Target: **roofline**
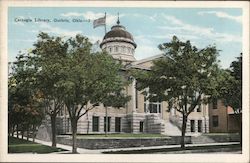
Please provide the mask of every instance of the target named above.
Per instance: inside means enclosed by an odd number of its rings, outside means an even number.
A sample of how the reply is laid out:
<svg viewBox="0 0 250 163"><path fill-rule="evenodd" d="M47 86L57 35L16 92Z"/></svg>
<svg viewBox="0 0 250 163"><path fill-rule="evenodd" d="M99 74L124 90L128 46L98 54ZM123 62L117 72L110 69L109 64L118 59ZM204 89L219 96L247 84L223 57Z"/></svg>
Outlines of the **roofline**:
<svg viewBox="0 0 250 163"><path fill-rule="evenodd" d="M156 55L146 58L136 61L130 64L135 65L147 62L155 59L163 57L163 54L160 54Z"/></svg>

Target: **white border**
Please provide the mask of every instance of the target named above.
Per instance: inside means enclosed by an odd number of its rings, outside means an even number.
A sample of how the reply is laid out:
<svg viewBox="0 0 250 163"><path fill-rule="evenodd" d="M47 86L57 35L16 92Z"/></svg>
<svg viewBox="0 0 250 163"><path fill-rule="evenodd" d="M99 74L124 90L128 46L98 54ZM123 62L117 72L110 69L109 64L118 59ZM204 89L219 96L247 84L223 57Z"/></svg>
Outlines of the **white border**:
<svg viewBox="0 0 250 163"><path fill-rule="evenodd" d="M8 1L3 0L1 3L0 10L1 14L0 39L0 79L0 145L1 149L0 158L0 162L4 161L7 162L35 162L33 161L42 162L171 162L245 162L250 162L249 159L249 16L249 2L215 1L206 2L196 1L165 1L135 1L110 1L31 1ZM64 155L42 154L33 155L27 154L7 154L7 113L7 73L8 69L7 32L7 19L8 7L15 7L13 6L38 7L143 7L151 7L149 8L157 7L161 8L166 7L173 8L171 7L180 8L184 7L187 8L209 8L213 7L228 8L243 8L243 121L243 154L169 154L161 155L163 154L124 155L106 155L86 154L76 155L68 154Z"/></svg>

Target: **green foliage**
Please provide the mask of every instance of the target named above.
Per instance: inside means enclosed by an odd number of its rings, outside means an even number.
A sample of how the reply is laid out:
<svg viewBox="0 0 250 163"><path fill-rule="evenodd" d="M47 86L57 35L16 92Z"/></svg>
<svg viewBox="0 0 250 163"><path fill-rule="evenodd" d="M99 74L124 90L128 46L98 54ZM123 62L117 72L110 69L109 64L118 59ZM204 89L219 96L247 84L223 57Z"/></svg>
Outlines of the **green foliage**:
<svg viewBox="0 0 250 163"><path fill-rule="evenodd" d="M218 51L215 46L209 46L203 49L199 49L191 45L190 41L182 42L175 35L171 42L159 45L159 49L163 51L164 56L154 61L150 71L144 72L140 72L134 73L139 83L138 89L143 90L149 100L168 101L169 109L173 108L182 114L182 130L181 147L185 148L185 139L186 125L188 117L196 107L198 105L208 102L208 96L216 96L219 94L218 87L220 78L219 73L218 60L217 62Z"/></svg>
<svg viewBox="0 0 250 163"><path fill-rule="evenodd" d="M224 70L224 77L221 81L219 87L220 85L220 93L219 98L223 99L225 105L230 106L233 108L235 113L237 114L242 112L242 53L239 58L238 56L237 59L237 60L232 62L230 66L230 69L226 70Z"/></svg>
<svg viewBox="0 0 250 163"><path fill-rule="evenodd" d="M218 70L219 70L217 58L218 54L218 51L215 46L209 46L203 49L198 49L194 46L191 45L190 41L183 42L179 40L175 35L171 42L159 45L159 48L164 52L164 56L159 59L154 61L150 71L144 72L137 72L135 75L139 84L138 89L142 90L149 87L149 98L155 98L160 101L169 101L172 106L182 113L186 115L190 114L192 111L198 104L207 102L207 99L205 95L216 95L219 93L216 88L217 88L219 77Z"/></svg>
<svg viewBox="0 0 250 163"><path fill-rule="evenodd" d="M39 99L37 90L35 85L36 81L33 74L35 73L33 68L28 65L27 56L20 53L17 58L17 60L14 64L12 68L12 72L10 75L8 83L8 109L9 125L9 129L14 128L16 125L16 130L20 129L23 131L29 130L30 126L39 126L42 120L43 116L44 116L39 103ZM17 126L21 127L18 129Z"/></svg>

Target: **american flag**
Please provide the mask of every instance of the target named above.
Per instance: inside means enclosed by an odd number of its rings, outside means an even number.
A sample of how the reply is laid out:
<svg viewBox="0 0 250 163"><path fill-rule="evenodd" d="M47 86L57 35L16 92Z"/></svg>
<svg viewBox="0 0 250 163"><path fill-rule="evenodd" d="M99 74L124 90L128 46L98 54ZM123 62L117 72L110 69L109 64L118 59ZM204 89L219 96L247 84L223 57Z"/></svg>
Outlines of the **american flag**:
<svg viewBox="0 0 250 163"><path fill-rule="evenodd" d="M105 25L106 23L106 16L99 18L93 21L93 28L95 28L99 26Z"/></svg>

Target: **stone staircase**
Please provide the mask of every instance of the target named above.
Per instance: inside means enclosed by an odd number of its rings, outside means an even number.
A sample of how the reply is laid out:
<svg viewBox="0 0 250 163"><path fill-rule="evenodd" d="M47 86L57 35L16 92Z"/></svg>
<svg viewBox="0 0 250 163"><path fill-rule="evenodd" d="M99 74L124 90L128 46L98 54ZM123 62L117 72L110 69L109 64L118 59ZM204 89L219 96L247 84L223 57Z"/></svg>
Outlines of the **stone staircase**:
<svg viewBox="0 0 250 163"><path fill-rule="evenodd" d="M181 130L175 125L170 121L169 120L165 120L165 133L163 134L170 136L181 136Z"/></svg>

